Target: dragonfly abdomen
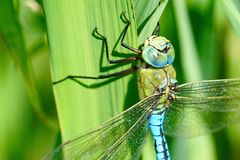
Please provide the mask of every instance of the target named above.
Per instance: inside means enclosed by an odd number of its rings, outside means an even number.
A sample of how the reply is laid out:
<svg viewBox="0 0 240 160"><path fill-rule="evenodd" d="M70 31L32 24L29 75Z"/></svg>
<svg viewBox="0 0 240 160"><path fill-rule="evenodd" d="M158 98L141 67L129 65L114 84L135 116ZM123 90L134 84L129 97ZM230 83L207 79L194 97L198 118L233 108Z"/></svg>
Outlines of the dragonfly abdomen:
<svg viewBox="0 0 240 160"><path fill-rule="evenodd" d="M149 118L149 127L150 129L154 140L156 153L156 160L170 160L170 157L168 147L165 136L164 137L163 131L163 127L164 113L166 112L154 111L153 111Z"/></svg>

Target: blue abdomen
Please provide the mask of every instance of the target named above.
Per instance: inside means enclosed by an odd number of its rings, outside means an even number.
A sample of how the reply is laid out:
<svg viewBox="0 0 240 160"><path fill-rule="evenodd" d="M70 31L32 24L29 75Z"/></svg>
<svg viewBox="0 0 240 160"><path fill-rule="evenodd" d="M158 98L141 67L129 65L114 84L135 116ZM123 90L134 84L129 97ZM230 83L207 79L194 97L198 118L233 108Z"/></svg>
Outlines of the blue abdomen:
<svg viewBox="0 0 240 160"><path fill-rule="evenodd" d="M164 113L166 112L161 112L156 110L155 112L154 110L149 118L149 127L150 129L154 140L156 153L156 160L170 160L169 152L168 150L168 146L166 142L166 139L163 133L163 127Z"/></svg>

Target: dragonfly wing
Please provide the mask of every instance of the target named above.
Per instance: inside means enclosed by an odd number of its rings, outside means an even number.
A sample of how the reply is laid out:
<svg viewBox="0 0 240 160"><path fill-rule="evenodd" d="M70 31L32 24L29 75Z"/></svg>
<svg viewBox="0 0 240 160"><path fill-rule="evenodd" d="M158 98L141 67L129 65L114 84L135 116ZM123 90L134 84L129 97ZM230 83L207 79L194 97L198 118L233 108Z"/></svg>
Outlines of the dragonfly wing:
<svg viewBox="0 0 240 160"><path fill-rule="evenodd" d="M190 83L183 84L178 87L175 92L176 98L169 106L169 108L166 112L166 116L164 123L164 131L166 134L178 137L188 137L195 136L216 131L240 119L240 79L226 79L224 80L218 80L202 81Z"/></svg>
<svg viewBox="0 0 240 160"><path fill-rule="evenodd" d="M77 138L67 142L60 146L46 157L45 159L92 159L90 160L99 159L125 159L126 157L130 157L135 154L136 157L140 157L140 150L141 150L145 135L147 131L147 118L151 112L151 108L155 107L159 99L159 95L154 95L144 99L133 106L127 110L116 116L104 123L98 128L93 131L83 135Z"/></svg>
<svg viewBox="0 0 240 160"><path fill-rule="evenodd" d="M143 113L143 114L135 124L127 131L122 135L120 139L115 142L104 154L100 159L113 160L119 160L126 159L139 160L142 153L142 148L146 138L146 134L148 130L148 126L147 119L148 121L149 112L145 112L147 113Z"/></svg>

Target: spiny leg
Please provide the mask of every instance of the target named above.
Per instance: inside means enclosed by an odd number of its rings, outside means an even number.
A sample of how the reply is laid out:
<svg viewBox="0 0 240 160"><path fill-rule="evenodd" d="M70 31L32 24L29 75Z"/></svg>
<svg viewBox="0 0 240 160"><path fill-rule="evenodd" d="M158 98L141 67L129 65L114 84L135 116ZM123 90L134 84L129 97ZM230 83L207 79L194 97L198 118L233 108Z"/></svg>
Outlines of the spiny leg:
<svg viewBox="0 0 240 160"><path fill-rule="evenodd" d="M134 67L132 68L131 68L121 71L109 74L105 74L101 75L94 77L96 76L87 76L73 75L69 75L57 81L53 82L54 85L64 81L68 79L104 79L108 78L113 77L124 75L131 73L137 69L138 68ZM106 55L107 59L110 64L119 63L124 63L134 61L138 59L139 57L139 55L122 59L116 60L111 60L109 56L109 51L108 47L107 38L98 32L97 27L95 27L93 31L93 35L98 39L102 40L105 46L106 51ZM136 53L140 54L141 52L142 51L133 48L125 44L123 41L127 31L130 24L130 22L126 17L124 13L122 13L122 15L125 19L126 22L127 20L127 25L125 28L121 42L122 46Z"/></svg>
<svg viewBox="0 0 240 160"><path fill-rule="evenodd" d="M64 81L68 79L72 79L70 80L75 79L104 79L114 77L128 74L133 72L138 68L134 67L132 68L131 68L121 71L109 74L105 74L97 76L98 77L90 76L85 76L73 75L69 75L64 78L57 81L53 82L53 85L57 84Z"/></svg>
<svg viewBox="0 0 240 160"><path fill-rule="evenodd" d="M123 35L121 41L121 45L129 50L130 50L138 54L141 54L142 52L142 51L137 49L130 46L125 43L124 44L124 39L126 35L128 29L131 23L128 19L125 14L125 12L122 12L121 17L122 20L127 23L126 27L125 27Z"/></svg>
<svg viewBox="0 0 240 160"><path fill-rule="evenodd" d="M102 40L104 44L106 51L106 55L107 59L110 64L123 63L134 61L138 59L140 57L138 56L129 57L125 58L116 60L111 60L109 54L109 50L108 45L107 38L98 32L97 27L95 27L93 31L94 36L98 39Z"/></svg>

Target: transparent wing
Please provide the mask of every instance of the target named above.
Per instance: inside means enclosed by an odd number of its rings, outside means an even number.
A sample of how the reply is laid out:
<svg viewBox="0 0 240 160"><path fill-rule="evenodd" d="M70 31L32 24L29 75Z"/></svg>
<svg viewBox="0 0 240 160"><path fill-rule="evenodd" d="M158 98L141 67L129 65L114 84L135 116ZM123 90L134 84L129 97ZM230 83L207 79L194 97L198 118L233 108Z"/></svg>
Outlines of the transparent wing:
<svg viewBox="0 0 240 160"><path fill-rule="evenodd" d="M146 133L148 129L147 124L147 120L152 108L156 107L156 105L159 99L159 95L154 95L144 99L125 111L103 124L98 128L93 131L83 135L71 141L69 141L60 146L47 156L45 159L82 159L86 160L103 159L132 159L132 157L139 159L142 146L145 138Z"/></svg>
<svg viewBox="0 0 240 160"><path fill-rule="evenodd" d="M176 98L169 106L168 110L166 112L164 124L164 130L165 134L178 137L189 137L211 132L216 131L240 119L240 79L226 79L224 80L217 80L203 81L188 83L181 85L175 90Z"/></svg>

